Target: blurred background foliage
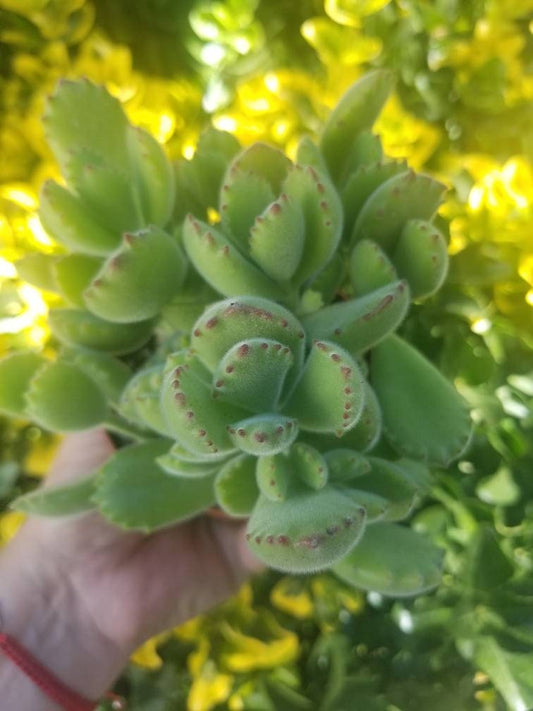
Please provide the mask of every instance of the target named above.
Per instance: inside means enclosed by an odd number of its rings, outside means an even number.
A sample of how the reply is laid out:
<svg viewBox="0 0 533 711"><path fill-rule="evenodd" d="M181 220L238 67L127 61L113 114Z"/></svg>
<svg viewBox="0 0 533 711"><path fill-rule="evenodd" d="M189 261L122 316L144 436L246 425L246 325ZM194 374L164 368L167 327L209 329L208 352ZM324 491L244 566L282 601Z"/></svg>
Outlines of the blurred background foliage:
<svg viewBox="0 0 533 711"><path fill-rule="evenodd" d="M450 235L451 269L446 287L422 306L415 305L404 328L416 343L454 382L471 404L476 425L474 442L462 461L438 475L438 484L413 515L414 524L445 550L445 576L438 591L415 599L391 600L355 592L329 575L295 578L269 573L258 577L236 597L210 614L144 644L117 685L134 711L289 710L295 709L393 711L445 710L526 711L533 702L533 0L179 0L0 0L0 354L18 348L53 349L45 323L51 297L18 279L15 261L28 252L56 250L35 216L40 184L58 172L44 141L41 123L43 102L61 77L85 76L104 85L120 99L133 122L150 130L177 161L192 158L200 131L209 124L236 134L244 145L258 139L276 143L292 153L301 134L316 135L327 112L356 78L371 67L390 66L397 76L397 88L377 126L388 155L407 158L414 168L435 174L450 187L441 212ZM32 425L0 419L0 546L14 534L23 518L7 509L10 498L35 486L46 470L58 441Z"/></svg>

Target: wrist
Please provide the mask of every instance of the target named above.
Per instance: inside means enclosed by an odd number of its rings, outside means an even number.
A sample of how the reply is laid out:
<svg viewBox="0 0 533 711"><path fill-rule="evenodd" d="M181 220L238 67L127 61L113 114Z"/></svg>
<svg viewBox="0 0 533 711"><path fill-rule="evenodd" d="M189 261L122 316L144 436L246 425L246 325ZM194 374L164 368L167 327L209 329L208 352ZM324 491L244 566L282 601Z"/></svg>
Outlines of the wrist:
<svg viewBox="0 0 533 711"><path fill-rule="evenodd" d="M127 661L127 655L100 632L97 626L85 613L74 588L64 576L55 575L53 569L46 574L36 558L14 541L0 553L0 622L3 631L14 638L62 682L87 699L98 699L108 690ZM16 669L8 659L0 657L0 687L3 699L13 699L11 708L50 711L57 709L53 702L48 702L39 690ZM27 699L26 703L21 703L21 699Z"/></svg>

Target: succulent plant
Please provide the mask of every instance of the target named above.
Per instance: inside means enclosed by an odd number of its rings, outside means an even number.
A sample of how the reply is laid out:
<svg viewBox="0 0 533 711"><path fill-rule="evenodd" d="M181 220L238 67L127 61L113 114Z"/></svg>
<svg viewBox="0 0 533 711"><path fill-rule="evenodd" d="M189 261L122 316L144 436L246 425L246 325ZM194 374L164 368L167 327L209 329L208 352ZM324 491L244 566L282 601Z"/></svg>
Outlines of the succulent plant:
<svg viewBox="0 0 533 711"><path fill-rule="evenodd" d="M117 101L87 82L62 84L49 106L46 119L49 139L68 186L51 183L44 187L40 206L43 225L69 253L28 259L21 271L59 292L67 306L50 312L51 329L62 347L55 361L35 353L16 353L0 362L1 410L61 432L104 424L138 440L120 450L99 470L73 486L29 494L14 503L20 510L49 515L81 512L96 507L116 525L148 532L194 516L216 504L230 516L249 518L247 538L251 549L268 565L285 571L302 573L329 568L354 585L392 595L414 594L438 584L440 552L401 522L432 483L430 467L445 467L466 449L471 431L468 409L451 384L397 332L413 300L420 301L438 290L447 273L447 243L433 221L444 191L443 184L384 157L372 127L391 88L391 74L381 70L364 77L347 92L326 123L318 144L304 136L294 162L266 143L240 149L233 137L211 130L204 135L194 158L172 167L153 138L129 125Z"/></svg>

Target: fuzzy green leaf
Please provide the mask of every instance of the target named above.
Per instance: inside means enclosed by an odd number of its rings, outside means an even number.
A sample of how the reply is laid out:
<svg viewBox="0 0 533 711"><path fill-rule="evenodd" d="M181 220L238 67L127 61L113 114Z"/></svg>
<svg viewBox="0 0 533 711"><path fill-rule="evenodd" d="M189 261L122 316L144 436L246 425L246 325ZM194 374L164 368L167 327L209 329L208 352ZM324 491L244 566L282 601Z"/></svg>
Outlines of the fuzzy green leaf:
<svg viewBox="0 0 533 711"><path fill-rule="evenodd" d="M353 479L357 478L371 471L371 466L367 458L362 455L358 452L350 449L341 448L327 451L325 457L329 471L331 481L336 484L353 484Z"/></svg>
<svg viewBox="0 0 533 711"><path fill-rule="evenodd" d="M220 212L224 229L233 241L243 252L247 254L249 233L255 219L281 193L281 184L291 163L281 150L258 141L235 156L225 175L220 195Z"/></svg>
<svg viewBox="0 0 533 711"><path fill-rule="evenodd" d="M131 177L128 171L128 164L110 164L107 159L95 153L93 149L78 148L73 152L68 164L68 173L69 183L81 199L106 227L115 232L122 233L141 229L148 224L142 215L140 200Z"/></svg>
<svg viewBox="0 0 533 711"><path fill-rule="evenodd" d="M248 524L247 540L251 549L260 559L273 568L292 573L308 573L324 569L348 553L363 533L365 522L365 511L342 492L328 485L318 491L307 488L292 493L285 501L274 502L260 495Z"/></svg>
<svg viewBox="0 0 533 711"><path fill-rule="evenodd" d="M256 481L255 471L257 458L246 454L241 454L231 459L220 468L215 480L215 491L217 502L222 509L232 516L243 517L248 517L251 513L259 495L259 491Z"/></svg>
<svg viewBox="0 0 533 711"><path fill-rule="evenodd" d="M352 484L349 488L345 487L341 490L359 506L365 509L367 525L384 520L387 516L390 509L390 503L385 497L371 491L358 489Z"/></svg>
<svg viewBox="0 0 533 711"><path fill-rule="evenodd" d="M346 166L346 174L351 175L363 166L370 166L378 164L383 160L383 149L380 137L376 135L370 130L364 130L354 140L350 150L349 159Z"/></svg>
<svg viewBox="0 0 533 711"><path fill-rule="evenodd" d="M355 354L368 350L397 328L405 317L409 304L409 291L405 281L396 281L359 298L333 304L301 319L309 339L331 339L337 342L351 353Z"/></svg>
<svg viewBox="0 0 533 711"><path fill-rule="evenodd" d="M354 427L349 430L335 434L315 433L313 437L303 432L305 440L311 444L315 444L323 451L340 448L364 452L371 450L378 442L381 434L382 424L381 411L375 393L365 380L364 385L364 401L362 413Z"/></svg>
<svg viewBox="0 0 533 711"><path fill-rule="evenodd" d="M171 436L162 412L160 402L160 395L163 379L163 366L155 366L137 372L127 385L122 394L120 405L120 412L126 418L143 426L147 426L159 434Z"/></svg>
<svg viewBox="0 0 533 711"><path fill-rule="evenodd" d="M376 347L372 353L371 380L382 410L384 431L391 444L402 454L440 466L447 466L464 451L470 441L471 423L467 405L454 388L429 361L399 337L391 336Z"/></svg>
<svg viewBox="0 0 533 711"><path fill-rule="evenodd" d="M106 256L119 246L121 238L120 232L114 231L100 222L98 218L98 213L94 213L75 195L53 181L46 181L41 189L39 208L39 218L46 231L58 242L73 251L96 256Z"/></svg>
<svg viewBox="0 0 533 711"><path fill-rule="evenodd" d="M313 345L301 376L284 408L286 412L297 418L302 429L317 432L328 432L340 434L354 426L362 412L364 398L363 377L356 363L346 351L335 344L317 340Z"/></svg>
<svg viewBox="0 0 533 711"><path fill-rule="evenodd" d="M102 514L113 523L123 528L140 530L147 533L193 517L213 504L215 499L213 489L213 477L209 476L196 479L184 479L170 476L157 464L156 459L168 451L169 440L154 440L121 449L104 465L97 480L97 487L94 500Z"/></svg>
<svg viewBox="0 0 533 711"><path fill-rule="evenodd" d="M296 442L286 451L273 455L260 457L257 463L256 477L259 487L264 496L274 501L283 500L296 489L301 491L302 485L318 491L326 485L328 478L328 466L325 459L314 447L302 442Z"/></svg>
<svg viewBox="0 0 533 711"><path fill-rule="evenodd" d="M105 353L99 353L72 349L62 351L62 361L71 363L82 369L100 388L111 405L118 406L123 391L132 375L130 368L123 362Z"/></svg>
<svg viewBox="0 0 533 711"><path fill-rule="evenodd" d="M125 354L137 350L146 343L152 334L154 322L150 320L127 324L116 324L101 319L87 311L79 309L53 309L49 315L49 327L58 340L67 345L87 348L119 355Z"/></svg>
<svg viewBox="0 0 533 711"><path fill-rule="evenodd" d="M204 279L215 289L224 295L246 295L251 294L269 298L278 299L282 294L279 286L264 274L235 247L229 241L222 233L213 227L196 219L189 215L185 221L183 231L183 243L188 256L194 266Z"/></svg>
<svg viewBox="0 0 533 711"><path fill-rule="evenodd" d="M162 147L154 137L144 130L137 127L128 126L127 133L127 144L130 163L130 168L136 188L140 198L140 206L145 221L149 224L153 224L163 227L167 224L171 216L174 204L175 194L174 174L172 166Z"/></svg>
<svg viewBox="0 0 533 711"><path fill-rule="evenodd" d="M245 452L259 456L278 453L288 448L295 439L298 433L298 426L295 420L280 414L267 413L232 422L227 428L230 437L235 446Z"/></svg>
<svg viewBox="0 0 533 711"><path fill-rule="evenodd" d="M393 264L379 245L368 240L360 240L353 249L348 264L348 272L354 291L357 296L365 295L398 281L398 274Z"/></svg>
<svg viewBox="0 0 533 711"><path fill-rule="evenodd" d="M168 452L156 458L157 464L168 474L173 476L182 477L186 479L194 479L217 473L220 468L220 462L216 461L196 463L192 463L181 459L173 447Z"/></svg>
<svg viewBox="0 0 533 711"><path fill-rule="evenodd" d="M258 487L263 496L272 501L284 501L288 491L291 478L293 474L291 463L290 453L278 453L264 456L260 456L257 460L256 471L256 478Z"/></svg>
<svg viewBox="0 0 533 711"><path fill-rule="evenodd" d="M345 264L343 258L337 252L323 270L309 283L309 288L302 295L300 304L301 314L310 313L334 300L345 278ZM315 302L314 308L305 309L305 302L309 297L309 293L314 298L319 297L318 303Z"/></svg>
<svg viewBox="0 0 533 711"><path fill-rule="evenodd" d="M40 253L35 253L27 255L21 259L16 261L15 265L20 278L25 281L40 289L53 292L57 292L58 286L56 279L55 267L57 260L57 256Z"/></svg>
<svg viewBox="0 0 533 711"><path fill-rule="evenodd" d="M226 178L221 190L220 211L223 229L231 243L244 254L248 254L248 243L251 229L258 215L262 214L268 205L272 204L276 197L266 179L259 175L252 173L245 173L241 171L237 171Z"/></svg>
<svg viewBox="0 0 533 711"><path fill-rule="evenodd" d="M246 148L234 158L228 169L226 177L224 182L232 179L233 175L239 172L247 174L257 174L262 176L268 183L274 195L280 195L282 182L286 176L288 170L291 165L291 161L281 150L263 142L259 141Z"/></svg>
<svg viewBox="0 0 533 711"><path fill-rule="evenodd" d="M364 401L363 410L360 417L355 426L343 434L341 442L342 446L358 450L364 452L371 450L378 441L382 430L382 420L381 411L378 400L374 391L365 380L364 387Z"/></svg>
<svg viewBox="0 0 533 711"><path fill-rule="evenodd" d="M283 185L284 194L288 195L289 199L299 206L303 216L305 237L305 242L300 263L292 277L292 281L299 285L318 274L328 263L335 253L342 234L342 205L338 194L327 175L321 174L311 166L293 166L290 171Z"/></svg>
<svg viewBox="0 0 533 711"><path fill-rule="evenodd" d="M412 219L430 220L440 204L446 188L443 184L426 175L421 175L409 171L392 177L375 190L365 203L355 223L352 234L352 243L364 239L375 241L387 252L394 250L405 224Z"/></svg>
<svg viewBox="0 0 533 711"><path fill-rule="evenodd" d="M95 257L79 254L73 254L58 258L53 267L55 276L55 281L62 294L74 307L85 308L85 303L83 297L83 293L102 265L102 260Z"/></svg>
<svg viewBox="0 0 533 711"><path fill-rule="evenodd" d="M288 372L293 364L294 358L289 347L270 339L251 338L237 343L224 355L213 374L214 395L253 412L261 412L275 410Z"/></svg>
<svg viewBox="0 0 533 711"><path fill-rule="evenodd" d="M125 138L127 119L119 101L110 95L103 86L97 86L86 80L80 81L61 80L56 91L48 100L44 117L44 123L46 136L59 163L64 176L68 178L68 166L73 146L84 145L116 165L124 165L127 160L127 152Z"/></svg>
<svg viewBox="0 0 533 711"><path fill-rule="evenodd" d="M210 374L200 362L196 355L189 352L183 351L170 358L168 364L172 363L172 367L164 378L161 394L161 408L168 429L184 447L194 453L203 454L216 454L233 450L234 446L226 428L227 424L243 417L243 411L239 408L213 399Z"/></svg>
<svg viewBox="0 0 533 711"><path fill-rule="evenodd" d="M426 298L436 292L442 284L446 276L448 268L448 253L446 241L443 236L435 226L428 222L421 220L410 220L405 226L402 232L392 258L399 275L408 281L413 300Z"/></svg>
<svg viewBox="0 0 533 711"><path fill-rule="evenodd" d="M392 88L393 82L393 76L391 72L384 70L369 72L346 92L328 118L322 132L320 146L334 180L340 183L350 162L351 147L360 133L371 128L378 116Z"/></svg>
<svg viewBox="0 0 533 711"><path fill-rule="evenodd" d="M297 442L291 447L290 454L291 465L293 472L293 476L297 476L302 483L313 489L318 490L324 487L328 480L328 465L326 459L314 447L302 442Z"/></svg>
<svg viewBox="0 0 533 711"><path fill-rule="evenodd" d="M192 160L179 160L176 166L177 171L177 193L179 197L176 217L178 221L185 216L182 211L192 210L200 214L206 214L208 208L218 208L220 188L229 162L240 150L240 145L237 139L228 133L209 127L199 137L195 153Z"/></svg>
<svg viewBox="0 0 533 711"><path fill-rule="evenodd" d="M254 260L269 277L278 281L287 281L293 276L301 260L304 248L304 221L300 205L283 193L278 201L271 203L255 220L250 230L249 243L250 255Z"/></svg>
<svg viewBox="0 0 533 711"><path fill-rule="evenodd" d="M27 411L36 422L47 429L60 432L83 430L97 425L103 422L107 413L106 398L98 385L81 368L66 362L57 361L43 365L34 376L26 393Z"/></svg>
<svg viewBox="0 0 533 711"><path fill-rule="evenodd" d="M0 412L12 417L27 417L26 401L24 395L30 385L32 379L38 371L47 361L40 354L29 352L21 352L12 354L0 360Z"/></svg>
<svg viewBox="0 0 533 711"><path fill-rule="evenodd" d="M297 148L296 163L301 166L311 166L317 171L325 175L328 174L328 169L324 157L319 148L307 134L300 139Z"/></svg>
<svg viewBox="0 0 533 711"><path fill-rule="evenodd" d="M305 334L300 323L289 310L271 301L257 297L240 297L218 302L209 307L195 324L191 341L191 346L210 370L214 371L228 350L237 343L252 338L263 338L273 340L289 347L294 357L294 365L290 374L292 378L298 371L303 363L305 343Z"/></svg>
<svg viewBox="0 0 533 711"><path fill-rule="evenodd" d="M85 478L70 484L56 487L50 486L41 487L16 499L11 503L10 508L32 515L55 517L85 513L96 508L92 498L95 491L97 474L93 474Z"/></svg>
<svg viewBox="0 0 533 711"><path fill-rule="evenodd" d="M333 566L333 572L350 585L366 590L375 591L387 596L398 597L417 595L436 587L440 583L441 573L442 552L429 541L408 528L391 523L379 523L367 527L365 534L359 544L344 558Z"/></svg>
<svg viewBox="0 0 533 711"><path fill-rule="evenodd" d="M408 171L408 167L405 161L393 161L384 163L381 162L360 167L349 176L341 192L341 197L344 209L344 236L349 239L358 216L365 203L380 186L392 177Z"/></svg>
<svg viewBox="0 0 533 711"><path fill-rule="evenodd" d="M185 258L179 246L170 236L158 228L153 226L135 233L125 235L121 248L108 259L84 293L84 297L87 307L96 315L111 322L124 323L139 322L156 316L164 305L168 303L179 291L185 275Z"/></svg>
<svg viewBox="0 0 533 711"><path fill-rule="evenodd" d="M412 511L419 488L417 484L406 474L403 468L388 460L370 456L368 460L372 471L361 475L350 484L359 490L366 491L383 497L387 502L386 511L383 512L383 519L389 521L396 521L401 520L408 516Z"/></svg>
<svg viewBox="0 0 533 711"><path fill-rule="evenodd" d="M206 453L192 452L184 447L179 442L174 442L172 449L172 453L182 461L187 463L198 464L212 463L217 462L221 465L231 454L224 452L210 452Z"/></svg>

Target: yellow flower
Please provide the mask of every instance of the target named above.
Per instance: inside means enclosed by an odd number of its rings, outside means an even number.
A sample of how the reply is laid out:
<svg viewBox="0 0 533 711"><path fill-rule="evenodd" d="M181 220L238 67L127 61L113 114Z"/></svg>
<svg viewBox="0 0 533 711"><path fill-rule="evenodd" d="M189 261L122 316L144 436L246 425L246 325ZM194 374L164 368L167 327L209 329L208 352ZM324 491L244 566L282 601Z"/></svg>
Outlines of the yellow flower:
<svg viewBox="0 0 533 711"><path fill-rule="evenodd" d="M383 111L374 127L374 131L381 136L384 152L389 157L398 159L405 158L413 169L420 170L434 153L442 138L441 131L436 127L410 114L404 110L397 95L392 95L385 106Z"/></svg>
<svg viewBox="0 0 533 711"><path fill-rule="evenodd" d="M266 140L280 146L294 149L295 143L307 127L309 101L314 102L319 95L317 80L305 71L279 70L269 72L263 76L257 76L241 83L237 88L235 97L230 108L216 113L213 117L213 123L216 128L234 133L245 146L256 140ZM311 116L316 115L314 104Z"/></svg>
<svg viewBox="0 0 533 711"><path fill-rule="evenodd" d="M475 24L473 36L467 40L457 40L452 45L448 57L449 64L460 69L464 68L475 69L482 66L491 59L497 57L504 59L506 64L517 59L525 46L525 38L513 22L495 22L487 18L483 18Z"/></svg>
<svg viewBox="0 0 533 711"><path fill-rule="evenodd" d="M450 41L448 45L444 44L440 52L432 54L431 69L438 69L444 66L454 67L459 85L466 85L475 73L492 60L497 60L505 65L505 102L509 107L531 98L533 94L533 83L527 71L522 57L526 42L526 38L516 23L508 16L502 16L495 13L489 13L476 23L472 36L464 39Z"/></svg>
<svg viewBox="0 0 533 711"><path fill-rule="evenodd" d="M519 267L519 274L521 278L525 281L533 288L533 254L526 254L521 260Z"/></svg>
<svg viewBox="0 0 533 711"><path fill-rule="evenodd" d="M352 27L345 27L334 22L328 18L318 17L306 20L301 27L301 32L303 36L316 51L322 63L332 71L335 67L338 74L339 64L345 67L359 66L366 62L370 62L378 57L382 50L382 43L379 38L366 35Z"/></svg>
<svg viewBox="0 0 533 711"><path fill-rule="evenodd" d="M0 0L0 7L24 16L35 25L44 39L65 38L72 43L77 43L85 36L92 26L94 19L94 7L85 0L63 0L59 1L53 0Z"/></svg>
<svg viewBox="0 0 533 711"><path fill-rule="evenodd" d="M384 8L392 0L324 0L324 6L325 12L333 20L341 24L357 27L361 26L361 19L365 16L373 14Z"/></svg>
<svg viewBox="0 0 533 711"><path fill-rule="evenodd" d="M281 626L270 611L263 609L256 613L257 617L255 628L251 633L243 633L226 620L221 621L220 630L226 641L228 643L220 657L223 666L233 672L246 672L259 669L266 669L293 662L299 654L299 641L297 635Z"/></svg>
<svg viewBox="0 0 533 711"><path fill-rule="evenodd" d="M45 437L41 435L36 441L31 444L29 451L24 460L23 465L26 472L32 476L36 476L41 477L47 474L57 451L61 437L55 436L51 438Z"/></svg>
<svg viewBox="0 0 533 711"><path fill-rule="evenodd" d="M533 11L533 0L488 0L486 8L486 15L492 19L498 20L507 19L516 19L524 17Z"/></svg>
<svg viewBox="0 0 533 711"><path fill-rule="evenodd" d="M363 593L353 589L331 576L325 575L314 576L310 581L310 586L313 598L317 618L323 633L333 632L339 626L339 607L341 606L351 614L359 614L364 610L365 604Z"/></svg>
<svg viewBox="0 0 533 711"><path fill-rule="evenodd" d="M201 637L204 617L200 616L190 620L176 628L174 631L175 636L179 639L189 642L197 641Z"/></svg>
<svg viewBox="0 0 533 711"><path fill-rule="evenodd" d="M203 637L200 642L197 650L189 655L188 662L189 670L193 679L187 701L187 711L209 711L217 705L227 700L231 692L233 681L233 676L228 674L220 673L214 661L209 658L210 644L207 638Z"/></svg>
<svg viewBox="0 0 533 711"><path fill-rule="evenodd" d="M4 545L16 534L26 517L23 513L15 511L6 513L0 515L0 546Z"/></svg>
<svg viewBox="0 0 533 711"><path fill-rule="evenodd" d="M157 647L168 638L170 633L164 633L153 637L146 641L142 646L138 648L130 658L131 661L139 666L152 670L157 670L162 666L163 662L157 651Z"/></svg>
<svg viewBox="0 0 533 711"><path fill-rule="evenodd" d="M230 697L228 700L228 707L229 711L243 711L245 708L245 699L253 694L255 688L255 684L253 680L249 680L239 686Z"/></svg>
<svg viewBox="0 0 533 711"><path fill-rule="evenodd" d="M514 156L502 165L494 161L465 157L464 164L476 179L468 197L468 210L473 216L489 213L493 231L499 230L495 238L499 241L516 241L517 236L526 238L522 245L527 245L527 235L531 234L533 198L533 171L531 165L522 156Z"/></svg>
<svg viewBox="0 0 533 711"><path fill-rule="evenodd" d="M307 619L312 618L314 609L311 596L306 588L306 581L293 577L283 577L272 589L270 595L270 600L275 607L299 619Z"/></svg>

